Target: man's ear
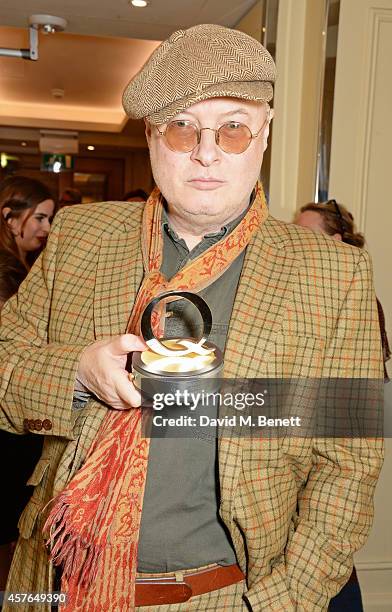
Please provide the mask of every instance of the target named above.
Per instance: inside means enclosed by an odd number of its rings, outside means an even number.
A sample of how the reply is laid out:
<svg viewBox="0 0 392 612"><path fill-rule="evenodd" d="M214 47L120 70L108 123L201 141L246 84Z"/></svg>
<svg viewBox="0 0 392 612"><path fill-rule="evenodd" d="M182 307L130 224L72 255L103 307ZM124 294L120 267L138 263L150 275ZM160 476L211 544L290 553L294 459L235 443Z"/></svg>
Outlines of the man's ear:
<svg viewBox="0 0 392 612"><path fill-rule="evenodd" d="M264 153L268 146L268 140L270 128L269 125L270 125L269 122L265 129L263 135L263 153Z"/></svg>
<svg viewBox="0 0 392 612"><path fill-rule="evenodd" d="M263 151L264 153L267 148L268 144L268 139L270 131L270 124L275 115L275 112L273 108L269 108L269 120L265 130L264 129L263 142Z"/></svg>
<svg viewBox="0 0 392 612"><path fill-rule="evenodd" d="M151 125L146 118L144 118L145 126L145 134L148 146L150 146L151 136L152 128L151 130Z"/></svg>

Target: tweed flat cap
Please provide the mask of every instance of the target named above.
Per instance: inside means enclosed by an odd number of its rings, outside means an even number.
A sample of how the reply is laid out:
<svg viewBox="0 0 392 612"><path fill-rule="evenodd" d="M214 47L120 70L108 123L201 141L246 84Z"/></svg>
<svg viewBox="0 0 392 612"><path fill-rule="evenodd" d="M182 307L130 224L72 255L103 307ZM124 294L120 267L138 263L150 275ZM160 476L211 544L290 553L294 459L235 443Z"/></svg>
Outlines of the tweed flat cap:
<svg viewBox="0 0 392 612"><path fill-rule="evenodd" d="M267 50L255 39L239 31L212 24L202 24L183 30L176 31L154 51L143 67L127 86L123 94L123 105L126 112L133 119L147 118L151 123L158 125L169 121L176 115L197 102L215 97L233 97L256 101L269 101L273 96L273 85L276 75L275 63Z"/></svg>

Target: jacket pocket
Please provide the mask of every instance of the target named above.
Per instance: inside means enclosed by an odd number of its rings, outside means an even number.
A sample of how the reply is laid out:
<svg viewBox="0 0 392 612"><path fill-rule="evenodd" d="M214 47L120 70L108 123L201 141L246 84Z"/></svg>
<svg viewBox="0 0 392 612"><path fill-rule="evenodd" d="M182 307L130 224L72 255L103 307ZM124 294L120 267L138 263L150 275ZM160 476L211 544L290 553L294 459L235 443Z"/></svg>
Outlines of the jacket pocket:
<svg viewBox="0 0 392 612"><path fill-rule="evenodd" d="M27 539L31 537L39 515L45 504L45 503L42 499L42 491L38 491L42 487L39 487L34 490L33 494L21 515L18 524L19 533L22 538ZM36 487L41 484L47 472L50 465L50 460L41 458L36 465L32 474L26 484Z"/></svg>
<svg viewBox="0 0 392 612"><path fill-rule="evenodd" d="M36 465L32 474L28 480L26 484L29 485L36 486L41 483L42 480L50 464L50 459L40 459Z"/></svg>

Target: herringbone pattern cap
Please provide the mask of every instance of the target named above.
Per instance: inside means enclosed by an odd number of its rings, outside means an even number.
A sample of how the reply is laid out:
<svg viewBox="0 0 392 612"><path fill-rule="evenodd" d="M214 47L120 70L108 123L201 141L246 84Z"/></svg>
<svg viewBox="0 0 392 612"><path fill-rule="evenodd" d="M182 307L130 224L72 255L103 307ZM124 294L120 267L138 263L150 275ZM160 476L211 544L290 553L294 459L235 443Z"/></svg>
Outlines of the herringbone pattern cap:
<svg viewBox="0 0 392 612"><path fill-rule="evenodd" d="M276 75L275 63L267 50L255 39L239 31L212 24L201 24L185 30L176 31L156 49L136 76L130 82L123 93L123 105L126 112L133 119L147 118L152 123L158 125L166 122L196 102L215 97L235 97L250 100L268 102L273 96L273 85Z"/></svg>

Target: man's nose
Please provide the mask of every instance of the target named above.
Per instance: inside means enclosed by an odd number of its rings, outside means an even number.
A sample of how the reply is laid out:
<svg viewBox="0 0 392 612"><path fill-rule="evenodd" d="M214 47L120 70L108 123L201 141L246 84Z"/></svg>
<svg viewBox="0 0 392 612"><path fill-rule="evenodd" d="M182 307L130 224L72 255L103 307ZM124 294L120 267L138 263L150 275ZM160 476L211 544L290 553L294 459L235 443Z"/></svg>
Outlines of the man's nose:
<svg viewBox="0 0 392 612"><path fill-rule="evenodd" d="M222 152L216 142L215 130L211 128L202 128L200 131L200 141L199 143L192 152L191 159L199 161L204 166L209 166L219 160Z"/></svg>

